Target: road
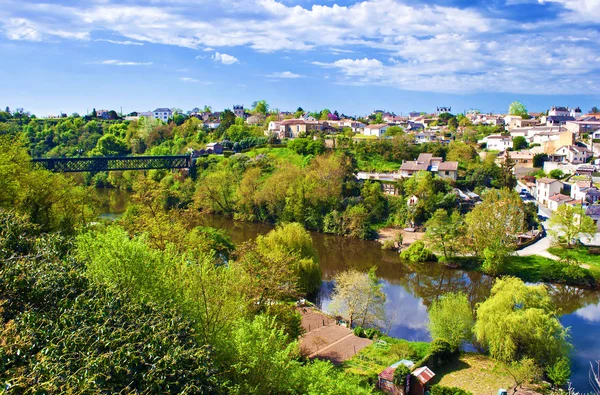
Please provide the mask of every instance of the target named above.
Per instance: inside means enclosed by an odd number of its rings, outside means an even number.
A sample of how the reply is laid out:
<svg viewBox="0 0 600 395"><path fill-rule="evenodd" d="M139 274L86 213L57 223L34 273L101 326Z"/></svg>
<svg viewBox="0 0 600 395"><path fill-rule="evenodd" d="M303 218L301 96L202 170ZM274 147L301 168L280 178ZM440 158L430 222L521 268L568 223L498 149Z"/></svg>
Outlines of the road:
<svg viewBox="0 0 600 395"><path fill-rule="evenodd" d="M548 220L552 214L550 210L544 206L539 204L535 199L521 197L525 203L532 202L536 204L538 208L538 216L545 218L541 224L545 230L542 237L536 242L520 250L516 251L516 255L521 256L528 256L537 255L556 260L560 258L546 251L551 247L552 239L548 234L549 226ZM517 185L517 192L521 189L522 185Z"/></svg>

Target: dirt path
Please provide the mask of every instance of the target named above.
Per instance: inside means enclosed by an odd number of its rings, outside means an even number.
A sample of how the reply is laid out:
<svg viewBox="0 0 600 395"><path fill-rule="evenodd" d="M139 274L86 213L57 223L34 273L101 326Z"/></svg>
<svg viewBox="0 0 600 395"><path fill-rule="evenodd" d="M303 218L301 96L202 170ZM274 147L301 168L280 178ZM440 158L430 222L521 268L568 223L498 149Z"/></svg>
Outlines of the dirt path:
<svg viewBox="0 0 600 395"><path fill-rule="evenodd" d="M423 238L425 234L424 232L408 232L402 229L390 227L386 227L388 228L383 228L378 231L378 241L383 244L387 240L396 240L398 234L403 234L403 247L407 247L414 242Z"/></svg>

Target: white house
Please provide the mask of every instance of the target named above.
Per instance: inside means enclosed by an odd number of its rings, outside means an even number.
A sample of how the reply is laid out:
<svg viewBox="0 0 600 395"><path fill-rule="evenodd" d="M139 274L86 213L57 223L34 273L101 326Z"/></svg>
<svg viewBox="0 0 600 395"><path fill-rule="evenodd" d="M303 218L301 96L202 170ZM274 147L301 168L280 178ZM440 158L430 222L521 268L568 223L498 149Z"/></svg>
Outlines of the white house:
<svg viewBox="0 0 600 395"><path fill-rule="evenodd" d="M495 135L490 135L481 140L478 141L479 144L485 143L488 150L494 150L503 151L509 148L513 149L512 139L510 135L502 135L499 134Z"/></svg>
<svg viewBox="0 0 600 395"><path fill-rule="evenodd" d="M553 195L548 198L548 207L551 211L555 211L562 205L567 204L576 205L574 204L578 203L569 196L558 193Z"/></svg>
<svg viewBox="0 0 600 395"><path fill-rule="evenodd" d="M378 124L374 125L368 125L364 126L363 130L363 134L369 136L373 136L382 137L389 127L387 124Z"/></svg>
<svg viewBox="0 0 600 395"><path fill-rule="evenodd" d="M153 116L155 119L159 119L165 122L169 121L168 120L172 115L172 111L168 108L158 108L153 111Z"/></svg>
<svg viewBox="0 0 600 395"><path fill-rule="evenodd" d="M563 146L557 149L555 153L552 156L554 161L567 162L573 164L577 164L586 163L588 159L592 156L592 152L588 148L572 145L567 146Z"/></svg>
<svg viewBox="0 0 600 395"><path fill-rule="evenodd" d="M536 200L543 205L548 206L549 202L549 198L554 195L559 193L563 185L561 181L555 179L547 178L541 178L536 181Z"/></svg>
<svg viewBox="0 0 600 395"><path fill-rule="evenodd" d="M557 106L552 106L550 110L548 112L548 116L571 116L571 112L567 107Z"/></svg>

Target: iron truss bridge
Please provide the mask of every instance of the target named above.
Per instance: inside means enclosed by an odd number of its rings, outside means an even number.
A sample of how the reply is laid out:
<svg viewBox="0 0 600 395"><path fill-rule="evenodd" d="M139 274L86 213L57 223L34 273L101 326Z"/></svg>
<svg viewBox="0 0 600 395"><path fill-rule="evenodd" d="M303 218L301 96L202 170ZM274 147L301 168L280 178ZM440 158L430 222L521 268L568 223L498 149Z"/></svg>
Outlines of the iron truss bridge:
<svg viewBox="0 0 600 395"><path fill-rule="evenodd" d="M174 155L170 156L131 156L109 157L62 158L39 158L31 159L35 168L48 170L61 173L72 172L89 172L112 171L137 170L164 169L178 169L189 168L193 166L192 156L188 155Z"/></svg>

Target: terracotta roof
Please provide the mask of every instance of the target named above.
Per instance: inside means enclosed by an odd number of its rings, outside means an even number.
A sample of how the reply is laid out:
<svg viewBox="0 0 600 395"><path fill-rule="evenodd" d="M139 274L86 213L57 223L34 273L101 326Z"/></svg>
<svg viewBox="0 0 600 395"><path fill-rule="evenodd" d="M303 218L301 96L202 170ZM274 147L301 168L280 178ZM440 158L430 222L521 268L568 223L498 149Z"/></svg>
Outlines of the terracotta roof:
<svg viewBox="0 0 600 395"><path fill-rule="evenodd" d="M540 183L547 184L551 184L555 182L560 182L559 180L553 179L544 177L546 178L541 178L537 180L538 185Z"/></svg>
<svg viewBox="0 0 600 395"><path fill-rule="evenodd" d="M573 199L569 196L558 193L549 197L549 200L554 201L559 203L563 202L565 203L572 200Z"/></svg>
<svg viewBox="0 0 600 395"><path fill-rule="evenodd" d="M385 368L379 375L380 378L388 381L392 381L393 383L394 378L394 374L395 368L390 366L390 367Z"/></svg>
<svg viewBox="0 0 600 395"><path fill-rule="evenodd" d="M458 169L458 162L456 161L450 161L448 162L441 162L438 166L438 170L443 171L457 171Z"/></svg>
<svg viewBox="0 0 600 395"><path fill-rule="evenodd" d="M367 125L366 124L365 129L380 129L384 127L388 127L388 125L386 124L375 124L373 125Z"/></svg>
<svg viewBox="0 0 600 395"><path fill-rule="evenodd" d="M413 371L412 374L414 376L423 384L425 384L431 380L435 375L428 367L424 366Z"/></svg>

